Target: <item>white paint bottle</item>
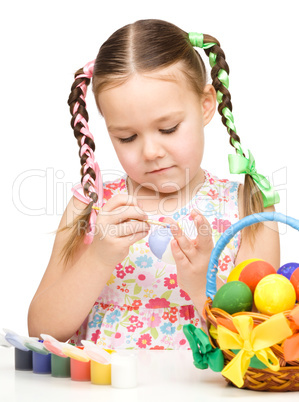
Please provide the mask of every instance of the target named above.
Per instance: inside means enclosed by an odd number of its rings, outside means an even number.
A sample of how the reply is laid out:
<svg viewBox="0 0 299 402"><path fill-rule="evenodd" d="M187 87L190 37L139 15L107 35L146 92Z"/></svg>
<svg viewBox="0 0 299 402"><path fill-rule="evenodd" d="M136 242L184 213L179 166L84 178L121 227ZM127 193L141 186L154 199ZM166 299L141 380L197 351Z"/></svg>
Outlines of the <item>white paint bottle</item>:
<svg viewBox="0 0 299 402"><path fill-rule="evenodd" d="M118 352L111 355L111 383L112 387L117 388L133 388L137 386L137 357L135 353L129 352L127 353L123 351L116 351Z"/></svg>

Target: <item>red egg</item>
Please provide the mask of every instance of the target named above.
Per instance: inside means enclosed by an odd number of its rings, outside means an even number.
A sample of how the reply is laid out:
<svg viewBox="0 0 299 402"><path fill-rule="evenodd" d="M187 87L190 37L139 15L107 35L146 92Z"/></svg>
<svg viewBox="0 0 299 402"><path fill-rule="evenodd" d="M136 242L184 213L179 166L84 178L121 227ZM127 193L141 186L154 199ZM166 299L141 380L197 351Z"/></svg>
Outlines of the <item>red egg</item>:
<svg viewBox="0 0 299 402"><path fill-rule="evenodd" d="M239 281L241 281L248 285L252 292L253 293L259 281L266 276L272 274L276 274L276 271L274 267L269 263L265 261L261 260L259 261L255 261L249 264L244 268L240 274L239 279Z"/></svg>
<svg viewBox="0 0 299 402"><path fill-rule="evenodd" d="M292 284L294 287L296 294L296 299L298 302L299 298L299 268L297 268L293 273L291 276L290 280Z"/></svg>

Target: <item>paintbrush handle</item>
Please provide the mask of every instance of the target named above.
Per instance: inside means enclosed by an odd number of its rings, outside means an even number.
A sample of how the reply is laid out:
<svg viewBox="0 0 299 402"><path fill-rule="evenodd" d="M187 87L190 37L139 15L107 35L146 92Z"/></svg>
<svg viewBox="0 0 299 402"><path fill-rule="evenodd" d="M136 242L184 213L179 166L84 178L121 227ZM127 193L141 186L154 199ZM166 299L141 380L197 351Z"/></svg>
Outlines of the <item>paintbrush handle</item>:
<svg viewBox="0 0 299 402"><path fill-rule="evenodd" d="M149 220L145 220L144 222L148 222L146 223L157 225L162 226L166 228L170 228L170 225L169 224L158 221L153 221L155 220L147 219ZM96 210L100 210L101 209L100 207L92 206L92 208ZM136 221L138 220L132 219L132 221Z"/></svg>

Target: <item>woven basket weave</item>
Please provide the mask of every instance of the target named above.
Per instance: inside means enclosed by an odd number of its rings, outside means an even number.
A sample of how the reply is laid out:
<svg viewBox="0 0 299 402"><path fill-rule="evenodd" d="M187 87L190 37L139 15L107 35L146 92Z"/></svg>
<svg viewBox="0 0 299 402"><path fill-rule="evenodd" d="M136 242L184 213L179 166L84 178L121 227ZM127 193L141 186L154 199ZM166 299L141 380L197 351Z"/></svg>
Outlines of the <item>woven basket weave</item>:
<svg viewBox="0 0 299 402"><path fill-rule="evenodd" d="M268 221L275 221L285 223L299 231L299 222L295 219L276 212L265 212L263 213L255 214L245 217L233 225L223 233L212 252L208 269L207 278L207 290L206 288L207 299L204 309L205 317L208 328L212 325L217 329L217 319L222 318L232 321L233 317L239 314L252 316L255 326L269 319L270 316L254 312L242 312L232 315L218 308L212 308L212 301L216 292L216 277L219 257L224 248L237 232L248 226L259 222ZM244 376L244 385L240 388L243 388L260 391L299 391L299 360L286 363L281 345L275 345L270 347L279 360L280 364L280 370L275 372L269 369L257 369L249 367ZM231 350L222 350L224 357L224 364L225 366L236 356ZM215 347L219 347L218 341L208 334L211 344ZM283 313L288 317L289 310ZM229 379L225 378L226 381L233 385Z"/></svg>

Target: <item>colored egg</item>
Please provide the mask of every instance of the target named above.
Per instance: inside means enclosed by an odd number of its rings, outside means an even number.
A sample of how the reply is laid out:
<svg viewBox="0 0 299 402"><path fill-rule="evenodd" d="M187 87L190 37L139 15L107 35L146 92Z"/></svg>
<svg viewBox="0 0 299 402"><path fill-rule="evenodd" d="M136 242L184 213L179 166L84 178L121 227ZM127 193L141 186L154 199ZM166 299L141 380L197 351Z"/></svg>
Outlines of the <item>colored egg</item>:
<svg viewBox="0 0 299 402"><path fill-rule="evenodd" d="M254 294L254 300L256 307L260 312L264 314L271 315L279 313L293 308L295 304L296 299L296 295L295 290L292 284L288 279L281 275L277 274L272 274L267 276L260 280L256 287Z"/></svg>
<svg viewBox="0 0 299 402"><path fill-rule="evenodd" d="M291 276L290 280L295 290L296 294L296 299L298 302L299 298L299 268L297 268L293 273Z"/></svg>
<svg viewBox="0 0 299 402"><path fill-rule="evenodd" d="M261 260L260 261L256 261L252 262L245 266L241 273L240 272L239 280L243 282L248 285L252 292L253 293L259 281L264 277L271 274L276 274L276 271L274 267L269 263L265 261Z"/></svg>
<svg viewBox="0 0 299 402"><path fill-rule="evenodd" d="M238 281L233 281L227 283L221 287L220 287L215 296L212 305L213 308L218 308L223 310L230 314L232 314L243 311L251 311L253 299L252 293L249 287L245 283Z"/></svg>
<svg viewBox="0 0 299 402"><path fill-rule="evenodd" d="M170 228L159 227L150 233L148 241L150 249L156 257L160 259L164 262L168 264L176 264L172 254L171 247L170 243L173 237Z"/></svg>
<svg viewBox="0 0 299 402"><path fill-rule="evenodd" d="M258 261L261 259L248 259L238 264L230 273L227 279L227 282L235 281L239 280L239 276L242 271L246 265L254 261Z"/></svg>
<svg viewBox="0 0 299 402"><path fill-rule="evenodd" d="M290 262L290 263L285 264L277 270L277 273L282 275L286 277L289 281L293 273L299 266L299 264L294 262Z"/></svg>

